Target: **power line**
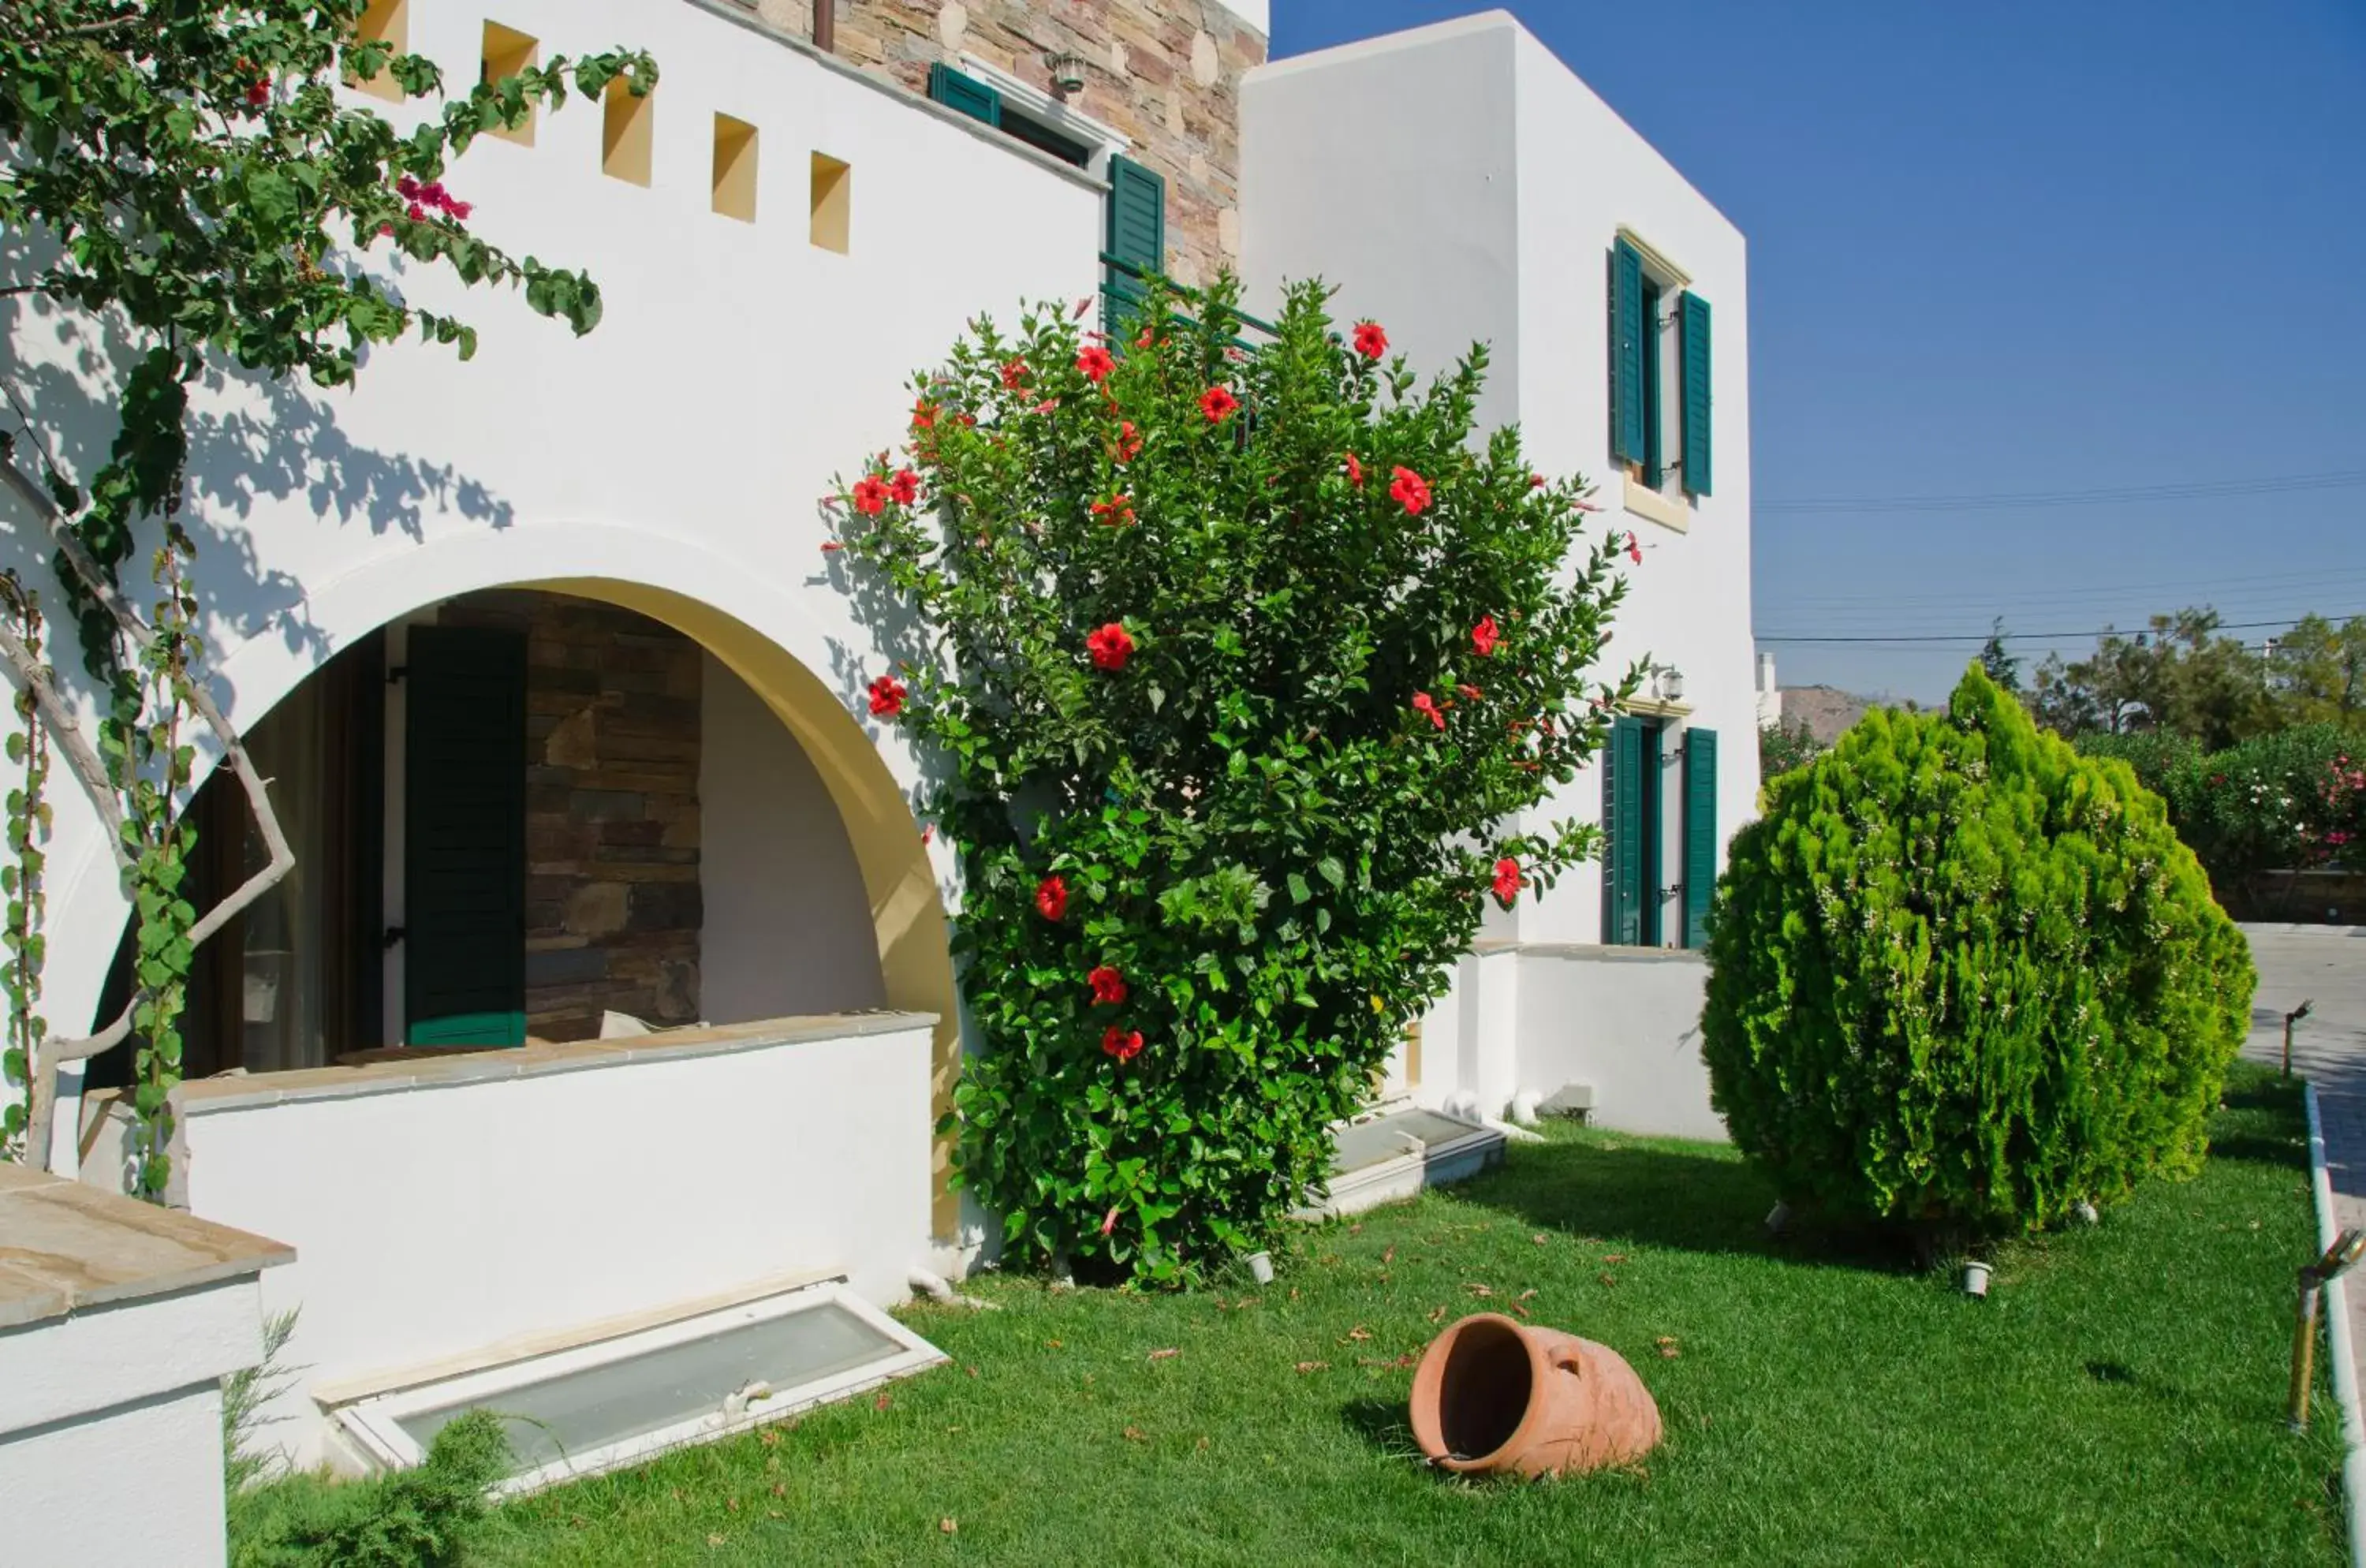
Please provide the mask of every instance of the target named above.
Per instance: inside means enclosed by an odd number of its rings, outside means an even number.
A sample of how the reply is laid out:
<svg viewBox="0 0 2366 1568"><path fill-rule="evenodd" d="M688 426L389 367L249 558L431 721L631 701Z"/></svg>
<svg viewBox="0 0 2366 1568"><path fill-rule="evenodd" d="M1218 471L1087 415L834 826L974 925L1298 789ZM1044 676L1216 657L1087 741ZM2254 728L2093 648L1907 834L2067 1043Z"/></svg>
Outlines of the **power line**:
<svg viewBox="0 0 2366 1568"><path fill-rule="evenodd" d="M2040 607L2038 602L2056 603L2067 600L2102 601L2140 594L2156 600L2197 595L2213 602L2273 592L2282 597L2298 588L2323 589L2331 584L2349 585L2366 581L2366 568L2330 568L2316 571L2114 582L2090 586L2006 588L1991 591L1989 600L1977 606L1965 603L1975 595L1963 589L1931 594L1899 594L1871 591L1854 592L1779 596L1786 605L1820 610L1916 604L1943 604L1970 609L1990 607L2005 612Z"/></svg>
<svg viewBox="0 0 2366 1568"><path fill-rule="evenodd" d="M1805 644L1866 643L1899 644L1953 642L1985 643L1993 632L1958 634L1900 634L1826 636L1756 635L1758 643ZM2095 637L2118 635L2159 635L2147 626L2126 629L2108 627L2091 629L2030 632L2007 631L2004 638L2009 643L2045 639ZM2217 623L2210 630L2218 631L2293 626L2304 616L2286 616L2270 620ZM2365 615L2366 611L2344 611L2325 615L2326 620L2337 622Z"/></svg>
<svg viewBox="0 0 2366 1568"><path fill-rule="evenodd" d="M1752 510L1761 513L1814 512L1839 513L1909 512L1939 513L2026 508L2050 508L2241 497L2260 494L2366 487L2366 468L2229 479L2069 491L1865 497L1807 498L1755 502Z"/></svg>

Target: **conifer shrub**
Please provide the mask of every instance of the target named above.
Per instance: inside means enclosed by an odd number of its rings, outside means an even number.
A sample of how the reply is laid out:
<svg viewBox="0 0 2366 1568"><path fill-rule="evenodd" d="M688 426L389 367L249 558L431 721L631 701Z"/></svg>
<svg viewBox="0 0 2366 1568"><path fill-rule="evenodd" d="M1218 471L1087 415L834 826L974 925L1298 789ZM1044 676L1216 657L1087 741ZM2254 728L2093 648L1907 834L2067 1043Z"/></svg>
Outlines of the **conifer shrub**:
<svg viewBox="0 0 2366 1568"><path fill-rule="evenodd" d="M2198 1168L2225 1072L2246 1035L2255 976L2246 945L2155 797L2120 761L2078 756L1973 666L1943 715L1873 711L1822 758L1768 784L1763 817L1736 836L1713 916L1702 1043L1717 1105L1737 1143L1793 1202L1950 1230L2018 1233L2047 1225L2080 1199L2112 1201L2149 1175L2185 1176Z"/></svg>

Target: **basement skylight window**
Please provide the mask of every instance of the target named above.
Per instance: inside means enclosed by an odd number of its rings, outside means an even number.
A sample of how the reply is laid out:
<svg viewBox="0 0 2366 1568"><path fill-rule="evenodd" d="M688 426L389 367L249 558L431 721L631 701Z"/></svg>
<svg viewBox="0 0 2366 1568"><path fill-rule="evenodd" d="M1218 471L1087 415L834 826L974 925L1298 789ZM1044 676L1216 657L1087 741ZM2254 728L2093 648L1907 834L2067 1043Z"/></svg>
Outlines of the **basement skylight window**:
<svg viewBox="0 0 2366 1568"><path fill-rule="evenodd" d="M709 1440L782 1418L944 1361L942 1353L839 1284L809 1287L575 1348L399 1390L342 1407L336 1417L379 1464L394 1469L417 1465L438 1430L467 1411L483 1408L501 1417L519 1467L501 1489L516 1494L642 1461L672 1448Z"/></svg>

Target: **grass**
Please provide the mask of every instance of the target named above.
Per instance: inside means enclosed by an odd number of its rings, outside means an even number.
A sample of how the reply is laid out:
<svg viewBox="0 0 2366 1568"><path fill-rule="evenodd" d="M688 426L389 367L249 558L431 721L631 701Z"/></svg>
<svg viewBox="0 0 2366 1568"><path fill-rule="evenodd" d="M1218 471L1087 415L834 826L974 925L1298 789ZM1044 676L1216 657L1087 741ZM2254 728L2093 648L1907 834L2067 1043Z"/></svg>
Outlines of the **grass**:
<svg viewBox="0 0 2366 1568"><path fill-rule="evenodd" d="M1002 1311L918 1306L907 1314L955 1364L798 1422L540 1495L498 1510L483 1556L497 1563L975 1563L1915 1562L2340 1562L2337 1412L2297 1438L2282 1423L2293 1270L2314 1249L2298 1092L2241 1066L2200 1179L2150 1187L2088 1229L2004 1248L1987 1303L1837 1236L1763 1235L1771 1193L1727 1148L1572 1129L1512 1151L1503 1171L1449 1193L1301 1234L1276 1284L1158 1298L988 1279L971 1287ZM1412 1359L1445 1322L1473 1309L1515 1307L1619 1349L1656 1393L1667 1440L1639 1469L1535 1484L1455 1482L1418 1462L1404 1419Z"/></svg>

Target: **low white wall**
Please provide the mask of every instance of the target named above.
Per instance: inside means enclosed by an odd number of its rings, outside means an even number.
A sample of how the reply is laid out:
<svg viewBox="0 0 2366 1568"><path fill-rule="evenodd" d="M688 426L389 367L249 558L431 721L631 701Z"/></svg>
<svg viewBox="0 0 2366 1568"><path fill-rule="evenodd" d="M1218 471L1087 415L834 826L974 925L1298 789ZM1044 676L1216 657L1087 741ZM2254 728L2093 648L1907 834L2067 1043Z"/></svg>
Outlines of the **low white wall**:
<svg viewBox="0 0 2366 1568"><path fill-rule="evenodd" d="M702 1047L642 1041L541 1048L448 1059L366 1091L343 1068L240 1080L217 1080L185 1104L191 1208L198 1214L293 1243L299 1259L265 1279L265 1310L301 1313L283 1362L302 1375L269 1412L275 1435L302 1464L324 1458L327 1425L309 1391L625 1314L648 1311L793 1270L842 1267L860 1293L880 1303L903 1299L908 1268L930 1256L930 1019L894 1013L867 1019L786 1021L759 1042Z"/></svg>
<svg viewBox="0 0 2366 1568"><path fill-rule="evenodd" d="M1618 948L1529 946L1519 951L1519 1020L1513 1050L1520 1086L1549 1096L1568 1083L1583 1083L1594 1088L1594 1122L1623 1131L1724 1141L1726 1127L1710 1107L1708 1076L1699 1053L1699 1023L1707 965L1697 954Z"/></svg>
<svg viewBox="0 0 2366 1568"><path fill-rule="evenodd" d="M74 1564L79 1568L219 1563L225 1558L220 1378L259 1359L261 1321L255 1280L239 1279L0 1329L0 1559L13 1564Z"/></svg>
<svg viewBox="0 0 2366 1568"><path fill-rule="evenodd" d="M806 753L775 715L749 686L711 653L704 656L703 735L699 781L702 841L701 1016L716 1023L875 1008L886 1001L864 885L839 810Z"/></svg>

